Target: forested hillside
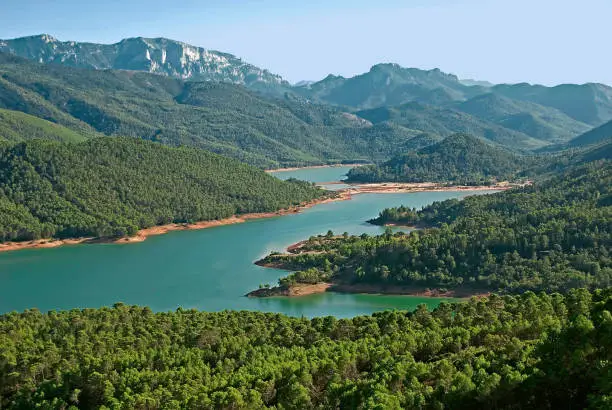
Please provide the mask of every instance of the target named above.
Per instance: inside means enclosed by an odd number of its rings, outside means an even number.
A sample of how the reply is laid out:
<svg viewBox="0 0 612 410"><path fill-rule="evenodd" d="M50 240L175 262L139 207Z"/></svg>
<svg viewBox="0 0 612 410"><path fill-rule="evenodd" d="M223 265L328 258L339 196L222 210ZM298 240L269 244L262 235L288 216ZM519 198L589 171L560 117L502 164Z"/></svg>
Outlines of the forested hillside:
<svg viewBox="0 0 612 410"><path fill-rule="evenodd" d="M0 316L0 406L4 409L58 408L237 409L281 408L286 409L401 409L406 408L447 409L575 408L607 409L612 400L612 387L609 376L612 362L612 292L577 290L565 296L528 293L520 296L494 296L458 304L443 303L431 312L423 305L413 312L387 312L341 320L330 317L309 319L254 312L207 313L180 309L173 313L153 313L147 308L119 305L111 308L42 313L34 310Z"/></svg>
<svg viewBox="0 0 612 410"><path fill-rule="evenodd" d="M396 64L376 64L368 72L349 78L330 75L323 80L293 88L296 92L314 100L342 106L352 107L356 110L369 110L384 107L396 108L415 102L441 109L451 109L465 112L478 119L490 129L495 126L506 131L529 136L544 145L552 141L566 141L584 132L590 127L596 127L612 119L612 88L603 84L564 84L552 87L523 83L519 84L481 85L477 82L466 83L455 76L436 69L426 70L402 67ZM434 126L439 126L439 121L434 117ZM454 132L467 131L455 128ZM461 121L453 120L460 125ZM418 118L410 120L416 122Z"/></svg>
<svg viewBox="0 0 612 410"><path fill-rule="evenodd" d="M557 109L552 107L548 107L527 101L513 100L496 93L490 93L477 96L456 106L455 108L478 118L493 122L508 129L520 132L540 141L553 142L565 142L592 128L587 124L576 120Z"/></svg>
<svg viewBox="0 0 612 410"><path fill-rule="evenodd" d="M203 48L165 38L126 38L114 44L100 44L58 40L47 33L14 39L0 40L0 52L9 53L47 64L102 70L115 69L148 72L181 79L220 81L244 85L252 89L275 95L291 94L313 101L361 110L387 106L397 106L410 102L418 102L439 107L456 107L475 99L464 107L466 112L485 120L496 122L510 130L520 131L544 142L553 139L566 140L585 131L584 126L598 126L612 119L612 88L603 84L564 84L552 87L525 83L495 85L484 81L464 80L436 68L429 70L402 67L397 64L384 63L373 65L368 72L348 78L331 74L320 81L308 81L292 87L279 76L243 61L231 54ZM496 111L505 118L489 118L482 108L489 113Z"/></svg>
<svg viewBox="0 0 612 410"><path fill-rule="evenodd" d="M0 140L5 140L13 142L17 142L29 139L35 138L55 140L69 142L74 142L83 141L89 137L95 136L96 132L86 132L69 129L61 125L38 118L18 111L0 109Z"/></svg>
<svg viewBox="0 0 612 410"><path fill-rule="evenodd" d="M471 115L453 108L438 107L414 102L396 106L387 106L366 110L358 111L357 115L375 124L383 122L391 122L405 127L409 129L419 130L445 137L458 133L466 133L498 143L512 150L527 151L543 147L549 143L548 141L534 138L526 134ZM575 135L582 131L578 131Z"/></svg>
<svg viewBox="0 0 612 410"><path fill-rule="evenodd" d="M0 108L22 112L63 126L79 134L88 135L100 134L137 137L174 146L187 145L201 148L265 168L357 161L382 162L415 145L408 141L423 132L444 137L461 131L498 143L511 150L530 151L563 143L586 130L600 119L612 118L612 93L604 86L587 89L600 91L592 95L576 88L583 101L594 99L582 112L572 105L543 105L532 101L516 87L495 88L463 85L453 76L434 70L429 72L382 64L359 80L330 78L306 87L293 87L277 98L258 93L236 84L188 81L143 72L81 69L54 64L41 64L0 52ZM354 105L332 107L324 103L334 102L325 97L328 86L331 94L348 92L369 100L374 108L359 111ZM380 82L380 93L389 95L378 100L370 95ZM536 88L546 103L548 89Z"/></svg>
<svg viewBox="0 0 612 410"><path fill-rule="evenodd" d="M367 121L333 108L290 99L270 99L254 93L238 85L208 82L187 82L158 75L125 71L100 71L39 64L9 55L0 53L0 107L23 112L64 126L77 131L135 137L159 142L169 145L187 145L205 149L261 167L271 168L283 165L301 165L337 162L344 160L381 160L389 158L393 152L404 147L407 140L420 133L400 127L372 126Z"/></svg>
<svg viewBox="0 0 612 410"><path fill-rule="evenodd" d="M493 146L478 138L465 134L452 135L441 141L417 150L412 150L405 154L396 157L378 166L374 165L354 168L347 174L347 181L352 182L449 182L459 184L469 184L473 185L511 179L530 161L526 158L518 156L499 147Z"/></svg>
<svg viewBox="0 0 612 410"><path fill-rule="evenodd" d="M382 236L340 237L329 236L312 238L292 254L286 255L271 254L263 262L303 270L280 280L281 286L291 286L299 282L314 283L324 281L349 284L362 283L375 284L382 288L392 286L414 286L444 288L462 288L509 292L538 291L566 291L574 287L604 288L612 285L612 260L609 253L612 248L612 163L607 159L567 169L562 175L523 188L497 193L435 203L420 210L405 208L385 209L373 223L415 225L431 228L406 234L388 232Z"/></svg>
<svg viewBox="0 0 612 410"><path fill-rule="evenodd" d="M174 222L189 222L225 218L235 214L275 211L323 196L324 192L308 183L299 181L284 182L248 165L201 150L186 148L173 148L154 143L131 138L98 137L81 143L62 143L40 140L33 140L13 145L0 145L0 241L91 236L101 237L131 235L141 228Z"/></svg>
<svg viewBox="0 0 612 410"><path fill-rule="evenodd" d="M612 87L602 84L593 83L581 84L563 84L552 87L522 83L520 84L502 84L494 86L490 91L500 94L506 97L521 101L526 101L555 108L577 121L594 126L598 126L612 119Z"/></svg>
<svg viewBox="0 0 612 410"><path fill-rule="evenodd" d="M574 147L582 147L587 145L600 143L603 142L608 142L612 141L612 120L579 136L569 141L569 146Z"/></svg>

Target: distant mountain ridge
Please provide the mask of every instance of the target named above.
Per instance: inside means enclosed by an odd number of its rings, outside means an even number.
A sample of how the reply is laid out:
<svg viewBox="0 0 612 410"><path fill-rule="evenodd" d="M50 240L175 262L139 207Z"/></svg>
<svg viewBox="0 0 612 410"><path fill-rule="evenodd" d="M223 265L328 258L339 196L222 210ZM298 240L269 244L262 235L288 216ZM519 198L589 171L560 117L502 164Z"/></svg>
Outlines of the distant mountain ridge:
<svg viewBox="0 0 612 410"><path fill-rule="evenodd" d="M9 40L0 40L0 51L9 53L43 63L55 63L75 67L95 69L114 69L143 71L183 79L195 79L221 81L250 86L259 85L290 85L280 76L247 63L232 54L211 50L164 38L128 38L114 44L100 44L70 41L60 41L49 35L43 34Z"/></svg>
<svg viewBox="0 0 612 410"><path fill-rule="evenodd" d="M520 84L503 84L492 87L491 91L515 100L526 101L549 107L555 108L576 120L594 126L598 126L612 119L612 87L600 83L572 84L563 84L552 87L522 83Z"/></svg>
<svg viewBox="0 0 612 410"><path fill-rule="evenodd" d="M402 135L401 147L411 137L425 132L443 137L459 132L464 132L494 141L517 151L548 150L565 146L570 140L612 120L612 87L602 84L566 84L550 87L525 83L496 85L475 80L464 80L436 68L429 70L402 67L391 62L373 65L368 72L347 78L331 74L319 81L303 81L292 85L277 75L245 62L230 54L203 48L164 38L128 38L114 44L100 44L60 41L51 36L44 34L10 40L0 40L0 54L10 54L40 63L98 70L115 70L140 71L177 79L186 83L206 81L240 85L302 107L298 111L314 111L302 108L318 105L333 105L355 120L349 128L334 131L335 135L342 135L346 143L355 134L353 126L361 121L361 126L367 126L366 120L374 123L374 129L366 132L372 138L389 130ZM255 100L251 96L242 98L228 88L209 89L195 96L175 95L173 91L168 92L176 102L198 106L195 100L207 100L206 93L231 94L226 101L215 100L229 110L238 105L242 111ZM46 110L56 112L40 116L89 133L88 125L99 131L115 135L122 130L108 130L108 123L93 125L98 116L74 119L66 117L66 109L56 105ZM0 107L32 113L32 105L15 106L13 101L2 103L18 91L15 84L3 84L0 77L0 89L5 87L6 95L0 95ZM276 140L286 134L284 127L270 127L268 122L264 134ZM40 107L66 91L47 96L40 94L36 99ZM134 117L140 128L150 128L151 121L138 115ZM274 160L282 163L297 159L294 151ZM174 87L178 85L149 79L152 87ZM329 145L334 152L335 143L320 139L318 147ZM224 153L228 151L215 143L215 152ZM72 110L87 111L86 107L67 106ZM307 151L328 151L318 149L313 142ZM307 162L315 160L307 155L299 160ZM247 152L254 147L244 141L239 143L249 146ZM363 146L354 153L362 154ZM37 92L36 84L32 83L33 90ZM250 130L244 135L252 135Z"/></svg>
<svg viewBox="0 0 612 410"><path fill-rule="evenodd" d="M485 87L472 87L464 86L455 75L445 73L438 69L426 70L402 67L397 64L385 63L372 66L369 72L349 78L329 74L323 80L300 87L296 87L295 91L305 96L329 103L364 109L376 108L382 106L399 105L407 102L416 101L427 103L441 102L445 103L468 98L484 91Z"/></svg>
<svg viewBox="0 0 612 410"><path fill-rule="evenodd" d="M376 64L366 73L349 78L329 74L324 80L293 87L293 91L311 100L353 109L358 112L380 109L400 109L410 103L419 103L444 109L449 108L467 113L475 117L540 141L544 145L565 142L612 119L612 87L598 83L576 84L564 84L552 87L525 83L515 84L494 84L472 80L462 80L452 74L445 73L438 69L426 70L402 67L396 64ZM422 130L432 132L431 127ZM461 132L461 128L453 131Z"/></svg>
<svg viewBox="0 0 612 410"><path fill-rule="evenodd" d="M402 67L393 63L384 63L373 65L368 72L348 78L331 74L319 81L301 81L293 86L278 75L245 62L231 54L195 46L165 38L128 38L113 44L100 44L70 41L60 41L47 34L32 36L0 41L0 51L44 63L52 63L91 69L115 69L139 71L165 75L185 80L208 80L234 83L261 90L273 89L276 94L288 93L315 101L347 107L359 110L417 102L441 106L463 102L483 94L494 93L513 100L532 103L554 108L577 121L595 127L612 120L612 87L598 83L576 84L563 84L552 87L525 83L496 85L483 81L459 79L456 75L443 72L437 68L429 70Z"/></svg>

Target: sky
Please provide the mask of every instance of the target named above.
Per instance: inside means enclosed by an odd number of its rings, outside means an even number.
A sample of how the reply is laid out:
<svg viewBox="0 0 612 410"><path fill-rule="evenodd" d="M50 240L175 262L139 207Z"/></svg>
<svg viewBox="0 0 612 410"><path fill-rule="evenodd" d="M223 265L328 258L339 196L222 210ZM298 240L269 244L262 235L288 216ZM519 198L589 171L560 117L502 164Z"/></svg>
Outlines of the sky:
<svg viewBox="0 0 612 410"><path fill-rule="evenodd" d="M165 37L191 44L234 54L248 62L281 75L290 82L321 79L330 73L347 77L366 72L374 63L389 62L425 69L439 68L460 77L502 83L526 82L544 84L599 82L612 85L612 55L610 51L612 0L311 0L303 1L281 0L101 0L95 1L71 0L0 0L0 38L5 39L44 33L62 40L113 43L128 37Z"/></svg>

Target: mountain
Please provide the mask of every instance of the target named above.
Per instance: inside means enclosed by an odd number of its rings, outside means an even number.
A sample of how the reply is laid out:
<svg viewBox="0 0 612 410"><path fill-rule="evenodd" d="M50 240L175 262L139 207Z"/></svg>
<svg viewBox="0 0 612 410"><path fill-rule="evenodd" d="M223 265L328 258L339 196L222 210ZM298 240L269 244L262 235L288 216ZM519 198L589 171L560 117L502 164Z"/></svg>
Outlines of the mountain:
<svg viewBox="0 0 612 410"><path fill-rule="evenodd" d="M602 84L564 85L553 87L526 84L498 85L461 80L438 69L426 70L402 67L396 64L379 64L372 67L369 72L349 78L331 75L318 82L294 87L293 92L313 101L318 101L354 110L370 121L368 110L378 110L403 111L413 103L427 104L439 110L450 109L463 112L479 119L480 123L469 128L463 127L454 128L455 123L462 122L454 112L439 111L439 115L445 117L444 124L434 124L436 120L426 120L414 118L399 123L404 126L426 132L438 132L445 136L455 132L467 132L482 136L486 132L490 134L509 134L519 141L519 147L525 149L536 149L549 145L561 144L612 118L612 88ZM512 138L499 138L505 146L514 147ZM397 121L397 116L389 115L391 121ZM482 120L492 124L483 124Z"/></svg>
<svg viewBox="0 0 612 410"><path fill-rule="evenodd" d="M205 149L262 167L294 166L353 160L387 160L407 140L419 133L395 126L392 133L383 132L389 127L375 125L337 108L310 103L300 100L271 98L251 91L242 86L228 83L185 81L165 76L122 70L88 70L52 64L45 65L0 52L0 108L20 111L64 126L81 133L99 133L108 135L129 136L161 142L168 145L188 145Z"/></svg>
<svg viewBox="0 0 612 410"><path fill-rule="evenodd" d="M270 212L296 205L322 196L324 192L305 182L284 182L246 164L201 150L190 148L174 148L132 138L98 137L79 143L66 144L53 141L33 140L7 146L0 146L0 241L94 236L99 237L133 235L138 229L161 224L189 222L226 218L236 214L255 212Z"/></svg>
<svg viewBox="0 0 612 410"><path fill-rule="evenodd" d="M464 99L484 91L482 87L468 87L463 85L456 76L444 73L438 69L428 70L422 70L414 68L403 68L396 64L379 64L372 67L369 72L350 78L330 75L321 81L301 87L296 87L294 91L310 98L332 104L365 109L386 106L398 105L411 101L416 101L441 104Z"/></svg>
<svg viewBox="0 0 612 410"><path fill-rule="evenodd" d="M427 70L402 67L396 64L379 64L372 66L368 72L349 78L331 75L318 82L303 81L292 86L279 76L249 64L230 54L209 50L164 38L129 38L110 45L60 41L48 35L39 35L9 40L0 40L0 51L54 66L58 65L99 70L112 69L159 74L183 81L209 81L243 85L251 90L277 97L295 104L331 104L346 112L364 111L384 107L402 111L407 103L418 103L452 111L438 111L431 120L415 118L397 124L417 132L439 133L444 136L459 132L466 132L485 137L511 147L533 150L564 143L596 126L612 120L612 88L601 84L568 84L551 87L524 83L495 85L473 80L461 80L456 76L437 69ZM272 160L286 165L289 161L310 163L326 156L332 160L345 159L346 155L331 153L323 140L315 137L322 149L317 149L313 143L309 149L321 152L304 155L293 150L303 151L302 147L292 147L280 157ZM233 156L241 156L251 163L263 160L248 157L264 155L271 150L267 147L258 152L238 153L225 142L221 142L214 151ZM77 118L81 123L74 123L69 127L81 127L83 132L91 132L87 125L96 129L89 121ZM167 87L159 80L148 80L152 87ZM470 114L472 118L458 118L456 111ZM138 120L143 127L151 124L147 118ZM14 87L5 85L8 95L16 92ZM47 102L40 100L35 105L41 110ZM53 111L61 107L44 107L44 111ZM359 152L348 150L346 154L361 156ZM54 113L56 119L66 114ZM173 124L172 130L183 128ZM14 108L4 103L5 108ZM21 108L13 109L30 112Z"/></svg>
<svg viewBox="0 0 612 410"><path fill-rule="evenodd" d="M468 80L460 80L455 75L444 73L438 69L424 70L413 68L404 68L396 64L379 64L372 67L369 72L349 78L331 75L318 82L292 89L297 93L311 99L341 106L352 107L357 110L399 105L411 102L419 102L439 106L455 105L480 95L493 93L514 100L527 102L554 109L549 115L558 116L559 111L579 123L596 126L612 119L612 87L601 84L567 84L549 87L524 83L495 85ZM543 109L529 105L522 109L536 108L539 113ZM528 123L534 120L527 118ZM539 123L534 127L542 127ZM542 115L538 114L536 120Z"/></svg>
<svg viewBox="0 0 612 410"><path fill-rule="evenodd" d="M367 166L354 168L348 173L347 178L349 182L449 182L465 184L480 184L495 180L504 180L513 178L519 170L524 160L509 152L500 148L489 144L478 138L465 134L455 134L443 140L416 151L412 151L394 158L378 166Z"/></svg>
<svg viewBox="0 0 612 410"><path fill-rule="evenodd" d="M546 141L551 143L564 142L590 129L590 126L572 118L555 108L547 107L527 101L514 100L495 93L486 93L454 106L454 108L478 118L493 122L503 127L517 131L539 140Z"/></svg>
<svg viewBox="0 0 612 410"><path fill-rule="evenodd" d="M173 78L221 81L245 85L254 88L281 85L290 86L281 77L247 63L230 54L194 46L185 43L164 38L128 38L114 44L100 44L69 41L60 41L49 35L43 34L9 40L0 40L0 51L12 54L42 63L62 64L66 66L101 70L110 69L141 71L169 76Z"/></svg>
<svg viewBox="0 0 612 410"><path fill-rule="evenodd" d="M566 84L550 87L523 83L510 85L505 84L492 87L490 91L516 100L527 101L555 108L576 120L594 126L598 126L612 119L612 87L602 84L589 83L580 85L572 84Z"/></svg>
<svg viewBox="0 0 612 410"><path fill-rule="evenodd" d="M612 88L602 84L567 84L551 87L524 83L494 85L487 82L472 80L461 80L455 75L442 72L438 69L426 70L402 67L396 64L376 64L366 73L349 78L331 75L318 82L303 81L293 87L279 76L245 62L231 54L202 48L166 38L128 38L114 44L100 44L70 41L60 41L49 35L38 35L0 41L0 52L9 53L39 62L99 70L110 69L141 71L169 76L180 79L221 81L244 85L252 89L280 94L287 93L299 95L308 99L358 109L367 109L383 106L398 105L414 101L437 105L465 101L478 95L493 92L517 100L530 102L557 109L577 121L594 126L598 126L612 119Z"/></svg>
<svg viewBox="0 0 612 410"><path fill-rule="evenodd" d="M375 124L383 122L391 122L413 130L417 130L445 137L459 132L471 134L500 144L516 150L530 150L545 146L547 142L533 138L528 135L476 117L456 109L440 107L413 102L390 107L381 107L367 110L357 111L357 115Z"/></svg>
<svg viewBox="0 0 612 410"><path fill-rule="evenodd" d="M604 141L612 141L612 120L575 138L570 141L568 145L571 147L579 147L598 143Z"/></svg>

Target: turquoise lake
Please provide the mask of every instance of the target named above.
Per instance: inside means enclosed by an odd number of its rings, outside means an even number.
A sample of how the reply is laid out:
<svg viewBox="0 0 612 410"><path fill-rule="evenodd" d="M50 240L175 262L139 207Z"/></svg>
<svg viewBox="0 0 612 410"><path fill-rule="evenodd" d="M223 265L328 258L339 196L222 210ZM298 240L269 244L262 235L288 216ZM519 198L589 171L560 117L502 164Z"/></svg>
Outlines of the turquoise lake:
<svg viewBox="0 0 612 410"><path fill-rule="evenodd" d="M283 251L287 246L310 236L327 232L358 234L364 233L379 234L385 229L365 223L385 207L404 205L419 207L449 198L459 198L471 193L464 192L427 192L403 194L359 194L351 200L319 205L296 214L201 230L179 231L152 237L141 243L76 245L47 249L32 249L0 254L0 313L37 307L40 311L107 306L119 302L149 306L156 311L175 310L178 306L209 311L232 310L256 310L311 317L325 315L348 317L386 309L412 309L422 302L435 307L441 299L416 297L327 293L296 298L248 298L243 295L264 283L273 284L287 272L257 266L252 263L272 251ZM301 178L319 182L337 181L347 171L346 167L299 170ZM299 171L281 173L286 179Z"/></svg>

